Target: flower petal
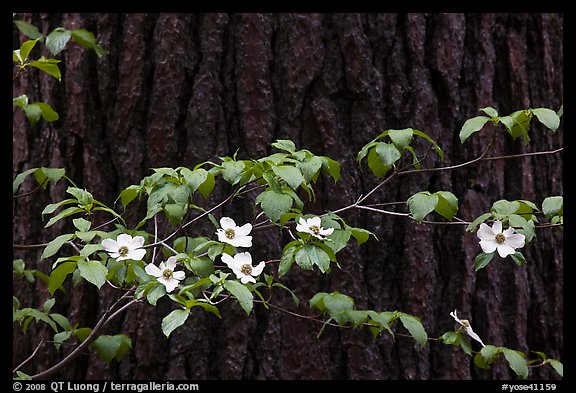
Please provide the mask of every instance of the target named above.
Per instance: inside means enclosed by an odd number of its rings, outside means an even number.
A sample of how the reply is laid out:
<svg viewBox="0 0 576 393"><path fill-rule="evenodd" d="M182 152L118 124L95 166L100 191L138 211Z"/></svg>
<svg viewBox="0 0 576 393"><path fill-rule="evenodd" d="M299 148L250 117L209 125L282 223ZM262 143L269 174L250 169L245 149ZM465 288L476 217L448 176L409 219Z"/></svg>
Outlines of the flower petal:
<svg viewBox="0 0 576 393"><path fill-rule="evenodd" d="M115 240L111 239L103 239L101 243L105 251L118 251L119 247L118 243Z"/></svg>
<svg viewBox="0 0 576 393"><path fill-rule="evenodd" d="M514 248L522 248L525 244L525 235L521 234L513 234L506 237L505 244L506 244Z"/></svg>
<svg viewBox="0 0 576 393"><path fill-rule="evenodd" d="M146 250L144 249L138 248L140 249L137 249L129 251L127 255L126 254L127 259L132 259L137 261L138 260L142 260L146 254Z"/></svg>
<svg viewBox="0 0 576 393"><path fill-rule="evenodd" d="M176 267L177 263L176 257L174 256L170 256L165 263L166 268L173 271Z"/></svg>
<svg viewBox="0 0 576 393"><path fill-rule="evenodd" d="M243 284L245 284L249 282L255 283L256 281L252 276L248 275L243 275L240 279Z"/></svg>
<svg viewBox="0 0 576 393"><path fill-rule="evenodd" d="M481 223L479 228L477 232L477 237L482 240L495 240L495 238L496 232L495 234L492 228L491 228L486 224L485 223Z"/></svg>
<svg viewBox="0 0 576 393"><path fill-rule="evenodd" d="M221 227L223 230L231 228L231 229L235 229L236 227L235 221L232 219L228 217L223 217L220 219L220 223Z"/></svg>
<svg viewBox="0 0 576 393"><path fill-rule="evenodd" d="M236 228L235 232L238 237L247 235L251 232L252 228L252 225L249 223L247 223L242 226Z"/></svg>
<svg viewBox="0 0 576 393"><path fill-rule="evenodd" d="M144 244L145 240L144 237L140 236L137 236L133 238L128 245L128 246L130 249L134 249L141 248Z"/></svg>
<svg viewBox="0 0 576 393"><path fill-rule="evenodd" d="M296 226L296 231L301 232L305 232L309 227L303 217L300 217Z"/></svg>
<svg viewBox="0 0 576 393"><path fill-rule="evenodd" d="M495 220L493 224L492 229L495 234L502 233L502 222L498 220Z"/></svg>
<svg viewBox="0 0 576 393"><path fill-rule="evenodd" d="M462 324L461 320L457 317L457 310L455 310L449 314L457 321L455 322L457 322L462 325Z"/></svg>
<svg viewBox="0 0 576 393"><path fill-rule="evenodd" d="M246 264L250 264L248 265L252 266L252 258L250 253L248 252L244 252L236 254L234 258L236 262L240 264L240 266Z"/></svg>
<svg viewBox="0 0 576 393"><path fill-rule="evenodd" d="M507 256L515 253L515 252L514 248L504 243L497 245L497 250L499 255L503 258L507 257Z"/></svg>
<svg viewBox="0 0 576 393"><path fill-rule="evenodd" d="M173 291L178 285L179 283L177 280L171 279L168 280L163 277L161 277L156 280L161 283L166 287L166 291L169 293Z"/></svg>
<svg viewBox="0 0 576 393"><path fill-rule="evenodd" d="M216 231L217 237L218 235L218 240L221 242L227 242L230 240L226 237L225 232L223 229L219 229Z"/></svg>
<svg viewBox="0 0 576 393"><path fill-rule="evenodd" d="M334 230L334 228L328 228L326 229L322 229L320 230L320 234L324 236L328 236L332 234Z"/></svg>
<svg viewBox="0 0 576 393"><path fill-rule="evenodd" d="M152 276L157 277L161 277L162 275L162 271L155 265L151 263L152 264L148 264L145 268L146 273L147 273Z"/></svg>
<svg viewBox="0 0 576 393"><path fill-rule="evenodd" d="M227 239L223 242L226 242L236 247L251 247L252 245L252 236L244 236L240 237L236 237L233 239Z"/></svg>
<svg viewBox="0 0 576 393"><path fill-rule="evenodd" d="M490 240L482 240L479 242L483 252L486 253L491 253L497 250L498 244L495 240L496 239L492 239Z"/></svg>
<svg viewBox="0 0 576 393"><path fill-rule="evenodd" d="M471 327L467 327L469 328L465 328L467 334L472 338L477 341L484 347L485 345L477 334L473 331Z"/></svg>
<svg viewBox="0 0 576 393"><path fill-rule="evenodd" d="M239 265L235 258L234 258L230 255L225 253L221 255L221 259L229 268L233 269L238 265L239 268Z"/></svg>
<svg viewBox="0 0 576 393"><path fill-rule="evenodd" d="M251 275L255 277L261 274L265 266L266 265L264 261L261 261L257 266L253 267L251 274Z"/></svg>
<svg viewBox="0 0 576 393"><path fill-rule="evenodd" d="M128 246L132 240L132 236L123 233L123 234L118 235L117 240L116 240L118 244L119 247L124 246Z"/></svg>
<svg viewBox="0 0 576 393"><path fill-rule="evenodd" d="M505 236L506 237L510 236L515 233L515 229L512 227L510 227L508 228L502 232Z"/></svg>
<svg viewBox="0 0 576 393"><path fill-rule="evenodd" d="M321 227L321 218L317 216L311 218L306 222L308 222L308 226L314 226Z"/></svg>
<svg viewBox="0 0 576 393"><path fill-rule="evenodd" d="M177 271L173 272L173 278L177 280L183 280L185 277L186 276L184 271Z"/></svg>

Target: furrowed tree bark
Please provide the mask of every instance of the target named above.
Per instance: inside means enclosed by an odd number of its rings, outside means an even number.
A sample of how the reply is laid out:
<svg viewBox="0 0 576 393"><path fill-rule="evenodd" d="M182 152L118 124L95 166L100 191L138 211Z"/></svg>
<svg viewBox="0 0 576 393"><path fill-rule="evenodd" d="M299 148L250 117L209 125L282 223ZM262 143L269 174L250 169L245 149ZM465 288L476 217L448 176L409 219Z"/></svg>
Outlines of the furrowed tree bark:
<svg viewBox="0 0 576 393"><path fill-rule="evenodd" d="M316 185L316 203L306 201L306 212L319 214L352 204L378 184L366 166L356 165L357 151L384 130L412 127L426 133L441 145L446 159L429 154L425 167L456 165L479 156L490 139L489 125L462 145L457 135L466 119L479 115L479 109L491 105L503 116L520 109L544 107L557 110L563 101L563 14L80 14L17 14L47 34L57 26L93 31L107 53L100 59L91 51L70 43L61 55L62 83L33 69L14 81L14 96L27 93L31 101L46 101L61 115L59 121L30 126L20 109L13 112L13 176L31 167L63 167L71 179L110 206L122 190L150 174L150 168L192 166L238 152L238 158L257 158L273 152L269 145L277 139L291 139L301 148L336 159L343 166L339 183L323 177ZM366 228L378 236L358 248L352 243L337 255L341 269L333 268L329 275L293 268L282 280L302 300L299 308L281 291L274 295L274 304L309 316L308 300L318 291L338 291L354 298L358 309L400 311L419 316L431 339L456 327L449 313L456 308L485 342L523 351L543 351L551 358L563 360L563 238L559 229L537 229L537 238L522 250L528 262L524 267L496 257L486 268L474 273L473 259L480 250L475 233L466 233L461 225L421 225L407 218L351 209L340 213L349 225ZM160 328L161 319L174 308L170 300L162 299L155 308L136 304L106 326L104 334L128 334L134 346L124 360L106 365L93 353L86 352L55 377L59 379L401 379L510 379L516 377L502 356L488 370L477 368L462 350L432 340L422 349L411 337L383 335L374 338L368 329L338 329L328 325L318 338L322 324L256 305L250 317L234 302L224 302L220 308L222 319L196 309L186 323L166 339ZM370 202L404 202L417 191L451 190L459 199L458 217L471 222L499 199L527 199L541 206L544 197L563 194L562 153L513 159L484 161L455 170L397 176L370 197ZM64 181L26 197L13 199L14 244L40 244L74 228L64 220L45 230L40 214L45 205L65 198ZM80 326L93 326L119 295L116 289L81 283L75 288L67 282L65 294L57 293L55 309ZM45 344L21 370L31 375L47 369L74 349L64 345L59 354L52 348L52 329L32 322L26 334L14 323L13 367L28 358L42 339ZM534 120L529 129L531 144L499 134L488 156L552 150L562 146L562 126L554 135ZM290 237L275 230L254 232L253 257L255 261L277 259ZM39 307L50 295L42 282L30 285L15 277L12 291L24 307ZM253 192L216 212L217 217L228 214L240 222L253 221ZM31 267L49 273L53 258L40 260L42 249L13 251ZM219 181L211 198L194 200L206 209L225 199L233 188ZM185 229L183 235L213 237L214 230L207 219ZM551 367L530 368L529 379L558 379ZM30 192L36 185L32 180L23 183L18 193ZM159 219L159 234L168 234L172 226ZM26 39L14 28L14 50ZM136 212L126 217L132 226L141 218ZM93 227L110 218L94 215Z"/></svg>

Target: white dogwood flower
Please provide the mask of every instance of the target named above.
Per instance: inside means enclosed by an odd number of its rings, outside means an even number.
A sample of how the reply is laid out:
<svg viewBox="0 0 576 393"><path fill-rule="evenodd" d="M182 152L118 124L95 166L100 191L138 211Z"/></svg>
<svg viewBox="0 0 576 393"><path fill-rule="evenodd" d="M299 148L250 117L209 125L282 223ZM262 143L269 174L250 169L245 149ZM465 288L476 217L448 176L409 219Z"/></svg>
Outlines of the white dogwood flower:
<svg viewBox="0 0 576 393"><path fill-rule="evenodd" d="M127 234L119 234L116 240L110 239L104 239L101 243L104 249L111 257L115 258L119 261L128 259L137 260L142 260L146 253L146 250L142 248L145 240L142 236L137 236L133 237Z"/></svg>
<svg viewBox="0 0 576 393"><path fill-rule="evenodd" d="M461 320L457 317L457 311L455 310L449 314L461 325L462 326L463 326L467 334L472 338L477 341L484 347L485 345L480 338L473 330L471 326L469 321L465 319Z"/></svg>
<svg viewBox="0 0 576 393"><path fill-rule="evenodd" d="M321 218L316 216L308 219L304 219L303 217L300 217L298 222L296 226L296 231L308 233L315 237L319 239L324 239L325 236L328 236L334 232L334 228L329 228L325 229L321 227Z"/></svg>
<svg viewBox="0 0 576 393"><path fill-rule="evenodd" d="M502 222L496 219L491 227L484 223L481 224L477 232L477 236L480 240L480 245L484 253L491 253L495 251L503 258L516 252L515 249L523 247L525 243L525 236L522 234L516 234L514 228L510 227L502 232Z"/></svg>
<svg viewBox="0 0 576 393"><path fill-rule="evenodd" d="M176 258L173 256L169 257L166 263L162 262L157 266L153 264L148 264L145 268L146 273L154 277L156 277L157 281L164 285L168 293L172 292L178 285L180 281L185 278L185 271L173 271L176 267L177 262Z"/></svg>
<svg viewBox="0 0 576 393"><path fill-rule="evenodd" d="M262 271L265 266L265 262L261 262L256 266L252 266L252 258L249 252L237 253L234 257L233 257L226 253L222 254L221 259L235 274L239 278L243 284L250 282L255 283L256 281L254 277L256 277L261 274Z"/></svg>
<svg viewBox="0 0 576 393"><path fill-rule="evenodd" d="M252 247L252 236L248 236L252 229L252 225L249 223L245 224L242 226L237 226L234 220L228 217L221 217L220 222L221 228L216 231L219 241L224 242L236 247Z"/></svg>

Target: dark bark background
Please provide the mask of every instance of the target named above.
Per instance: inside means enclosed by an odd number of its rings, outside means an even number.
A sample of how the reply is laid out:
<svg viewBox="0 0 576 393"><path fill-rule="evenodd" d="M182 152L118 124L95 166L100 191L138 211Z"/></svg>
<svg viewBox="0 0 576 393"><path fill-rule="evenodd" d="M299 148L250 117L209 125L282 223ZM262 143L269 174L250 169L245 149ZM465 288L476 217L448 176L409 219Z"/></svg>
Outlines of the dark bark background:
<svg viewBox="0 0 576 393"><path fill-rule="evenodd" d="M33 70L14 81L14 97L25 92L32 101L48 101L60 115L60 121L30 126L19 109L13 112L13 176L31 167L63 167L70 178L110 206L121 190L150 174L150 168L194 165L239 151L238 158L257 158L272 152L269 144L277 139L291 139L300 147L337 160L342 164L342 178L336 185L326 177L317 184L318 203L305 205L308 212L319 213L349 205L377 183L369 171L356 166L355 157L360 148L385 129L412 127L423 131L439 142L446 155L444 162L431 156L426 166L458 164L481 154L491 133L486 128L461 145L457 134L465 120L479 114L478 109L490 105L504 115L519 109L542 107L559 109L563 95L563 16L559 14L71 14L17 14L38 26L45 35L57 26L92 30L108 54L101 58L71 42L61 56L62 82ZM339 291L354 298L359 309L398 310L420 317L430 337L437 337L456 326L448 313L457 307L462 318L468 318L484 342L528 352L534 350L563 361L563 244L560 230L537 230L537 238L522 250L529 264L519 268L509 259L498 259L476 274L472 262L480 248L475 234L465 233L462 226L420 225L409 219L349 210L341 214L350 225L367 228L379 237L357 248L353 242L338 254L341 267L327 276L294 268L281 281L294 290L303 304L298 310L282 292L275 297L276 304L309 315L308 301L317 291ZM134 347L122 361L107 366L94 354L84 354L54 378L65 379L504 379L516 377L502 357L487 370L477 368L462 350L431 341L421 350L412 338L384 334L374 339L369 331L327 327L318 339L319 323L258 306L248 318L235 302L221 305L222 320L199 310L166 340L159 324L174 306L167 300L154 307L138 304L108 325L104 334L128 333ZM527 199L539 205L546 196L563 195L562 154L489 161L452 171L398 177L371 198L372 203L402 201L420 190L451 190L459 199L459 217L471 221L499 199ZM64 199L64 181L13 203L13 240L17 245L47 242L72 225L64 222L44 231L40 213L46 204ZM84 283L57 298L56 310L83 326L92 326L118 294L107 285L99 294L94 286ZM554 135L534 120L529 130L533 141L528 146L505 135L497 139L490 156L555 149L562 146L562 128ZM13 330L13 367L28 357L41 339L51 340L50 328L32 323L26 336L16 323ZM256 232L252 252L256 261L278 258L288 239L275 231ZM50 295L41 281L32 286L14 277L13 292L24 306L39 307ZM21 371L31 374L44 370L62 358L48 342ZM239 222L254 220L251 197L227 206L216 215L232 214ZM31 267L48 272L54 259L39 261L41 250L13 252ZM227 196L231 188L220 181L209 200L197 199L196 203L209 208ZM549 366L530 369L530 379L557 379L557 374ZM185 231L191 235L213 235L210 223L204 222ZM31 180L24 183L19 192L29 192L37 185ZM25 38L14 29L13 48ZM108 218L95 216L95 225Z"/></svg>

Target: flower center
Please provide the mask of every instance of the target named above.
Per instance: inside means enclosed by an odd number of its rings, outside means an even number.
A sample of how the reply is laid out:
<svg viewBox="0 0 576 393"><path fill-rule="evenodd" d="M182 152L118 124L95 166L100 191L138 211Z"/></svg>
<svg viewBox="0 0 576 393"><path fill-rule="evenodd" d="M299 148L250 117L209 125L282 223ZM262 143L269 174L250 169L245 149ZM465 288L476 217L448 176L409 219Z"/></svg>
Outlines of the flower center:
<svg viewBox="0 0 576 393"><path fill-rule="evenodd" d="M122 246L118 249L118 254L119 252L120 256L126 256L128 254L129 250L130 249L126 246Z"/></svg>
<svg viewBox="0 0 576 393"><path fill-rule="evenodd" d="M167 280L171 279L173 276L173 271L169 269L165 269L162 273L163 278L165 278Z"/></svg>
<svg viewBox="0 0 576 393"><path fill-rule="evenodd" d="M316 235L319 235L320 233L320 227L316 226L317 225L313 225L308 228Z"/></svg>
<svg viewBox="0 0 576 393"><path fill-rule="evenodd" d="M250 275L252 272L252 266L249 264L243 264L240 269L241 272L246 275Z"/></svg>
<svg viewBox="0 0 576 393"><path fill-rule="evenodd" d="M505 242L505 235L503 233L499 233L495 235L495 239L498 244L501 244Z"/></svg>
<svg viewBox="0 0 576 393"><path fill-rule="evenodd" d="M233 239L235 237L235 233L234 229L229 228L224 231L225 235L228 239Z"/></svg>

